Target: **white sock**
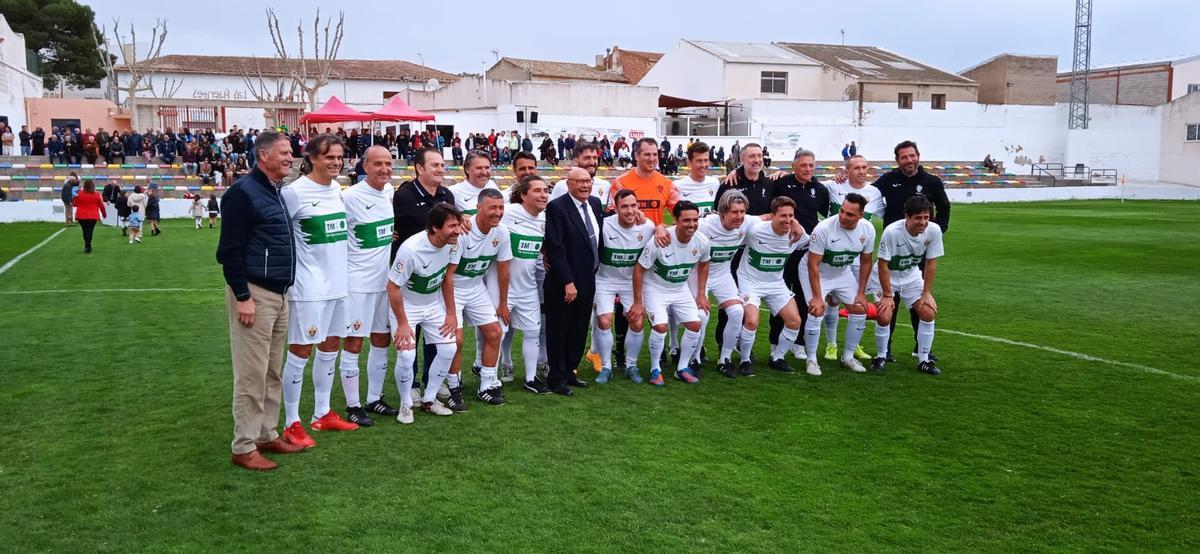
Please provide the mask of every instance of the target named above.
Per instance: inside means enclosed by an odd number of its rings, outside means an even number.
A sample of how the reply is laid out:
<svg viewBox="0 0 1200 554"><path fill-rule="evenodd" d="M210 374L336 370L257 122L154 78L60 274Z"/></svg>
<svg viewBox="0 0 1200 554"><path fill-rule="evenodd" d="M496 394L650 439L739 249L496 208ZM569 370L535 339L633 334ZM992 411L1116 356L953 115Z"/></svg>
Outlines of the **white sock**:
<svg viewBox="0 0 1200 554"><path fill-rule="evenodd" d="M785 326L781 331L778 344L774 349L772 353L772 359L784 359L794 343L795 340L799 333L799 328L792 329Z"/></svg>
<svg viewBox="0 0 1200 554"><path fill-rule="evenodd" d="M866 314L849 314L848 321L843 348L843 358L853 356L854 352L858 347L866 326Z"/></svg>
<svg viewBox="0 0 1200 554"><path fill-rule="evenodd" d="M599 347L596 342L596 335L598 328L597 317L594 306L590 316L590 322L591 338L589 348L589 352L599 354L600 352L598 349Z"/></svg>
<svg viewBox="0 0 1200 554"><path fill-rule="evenodd" d="M592 335L592 344L595 350L599 355L602 361L602 369L611 369L611 363L613 340L612 329L603 329L596 327Z"/></svg>
<svg viewBox="0 0 1200 554"><path fill-rule="evenodd" d="M838 311L834 309L827 309L823 319L824 323L824 332L827 344L832 345L837 345L837 332L839 321Z"/></svg>
<svg viewBox="0 0 1200 554"><path fill-rule="evenodd" d="M889 352L888 345L891 333L889 325L883 325L876 322L875 331L876 353L876 357L882 358L886 358Z"/></svg>
<svg viewBox="0 0 1200 554"><path fill-rule="evenodd" d="M285 407L285 428L300 420L299 413L299 407L303 382L304 370L308 360L295 355L288 351L286 361L282 374L283 384L283 400Z"/></svg>
<svg viewBox="0 0 1200 554"><path fill-rule="evenodd" d="M918 327L917 335L918 357L919 361L924 362L929 361L929 356L934 338L935 332L935 321L928 322L920 321Z"/></svg>
<svg viewBox="0 0 1200 554"><path fill-rule="evenodd" d="M680 355L677 370L682 370L688 368L690 362L699 349L701 334L697 331L692 331L685 328L683 336L680 342Z"/></svg>
<svg viewBox="0 0 1200 554"><path fill-rule="evenodd" d="M536 370L538 359L539 345L538 334L531 332L523 332L521 347L525 371L525 382L533 382L536 378Z"/></svg>
<svg viewBox="0 0 1200 554"><path fill-rule="evenodd" d="M820 338L823 319L811 316L806 319L804 330L805 334L805 343L806 357L807 361L813 362L817 362L817 349Z"/></svg>
<svg viewBox="0 0 1200 554"><path fill-rule="evenodd" d="M429 381L426 385L423 402L432 402L436 400L436 395L438 390L448 375L450 366L457 348L454 343L436 344L437 354L430 367L429 376Z"/></svg>
<svg viewBox="0 0 1200 554"><path fill-rule="evenodd" d="M382 397L382 391L386 377L389 347L382 347L370 346L367 362L368 380L368 389L366 401L369 403L377 401Z"/></svg>
<svg viewBox="0 0 1200 554"><path fill-rule="evenodd" d="M651 370L661 370L660 365L660 360L666 341L666 333L656 331L652 329L650 335L649 350L651 366Z"/></svg>
<svg viewBox="0 0 1200 554"><path fill-rule="evenodd" d="M547 343L547 337L546 333L547 325L547 321L544 314L541 315L538 339L538 343L539 347L537 359L537 364L548 364Z"/></svg>
<svg viewBox="0 0 1200 554"><path fill-rule="evenodd" d="M673 315L669 313L668 322L668 335L670 348L670 352L678 352L680 349L679 338L679 323L675 319Z"/></svg>
<svg viewBox="0 0 1200 554"><path fill-rule="evenodd" d="M625 342L626 368L636 367L644 341L644 336L643 332L638 332L631 329L627 331Z"/></svg>
<svg viewBox="0 0 1200 554"><path fill-rule="evenodd" d="M461 386L461 373L449 373L446 378L447 388L453 389Z"/></svg>
<svg viewBox="0 0 1200 554"><path fill-rule="evenodd" d="M510 327L503 335L501 340L499 362L503 366L513 366L512 353L512 346L515 336L516 330Z"/></svg>
<svg viewBox="0 0 1200 554"><path fill-rule="evenodd" d="M413 403L412 394L412 381L414 377L412 367L416 354L415 349L398 351L393 372L400 397L400 401L402 406L412 407Z"/></svg>
<svg viewBox="0 0 1200 554"><path fill-rule="evenodd" d="M482 352L484 348L484 335L479 327L475 327L474 331L475 337L475 353L474 366L481 367L483 366L482 357Z"/></svg>
<svg viewBox="0 0 1200 554"><path fill-rule="evenodd" d="M481 392L495 387L498 381L497 374L497 366L485 366L481 368L479 391Z"/></svg>
<svg viewBox="0 0 1200 554"><path fill-rule="evenodd" d="M703 344L703 339L706 335L706 329L709 317L709 312L701 310L699 310L700 326L698 333L700 339L697 346L693 352L692 361L700 362L700 355Z"/></svg>
<svg viewBox="0 0 1200 554"><path fill-rule="evenodd" d="M743 326L740 331L739 342L740 362L749 362L756 335L756 330L747 329Z"/></svg>
<svg viewBox="0 0 1200 554"><path fill-rule="evenodd" d="M359 386L359 354L342 350L339 366L342 385L347 407L360 407Z"/></svg>
<svg viewBox="0 0 1200 554"><path fill-rule="evenodd" d="M314 385L314 419L318 419L330 412L330 398L333 386L337 352L325 352L317 350L312 372Z"/></svg>
<svg viewBox="0 0 1200 554"><path fill-rule="evenodd" d="M722 344L719 361L722 362L729 362L732 354L737 345L744 315L744 309L742 304L734 304L724 308L728 318L727 323L723 331L722 339Z"/></svg>

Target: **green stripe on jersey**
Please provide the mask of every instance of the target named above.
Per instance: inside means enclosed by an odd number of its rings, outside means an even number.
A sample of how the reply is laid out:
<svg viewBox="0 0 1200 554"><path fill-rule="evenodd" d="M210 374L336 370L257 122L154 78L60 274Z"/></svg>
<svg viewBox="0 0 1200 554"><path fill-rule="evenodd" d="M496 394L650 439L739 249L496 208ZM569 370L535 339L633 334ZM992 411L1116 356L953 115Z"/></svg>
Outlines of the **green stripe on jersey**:
<svg viewBox="0 0 1200 554"><path fill-rule="evenodd" d="M421 294L431 294L437 292L445 279L446 269L445 265L436 272L428 276L423 276L413 273L408 280L407 287L410 291Z"/></svg>
<svg viewBox="0 0 1200 554"><path fill-rule="evenodd" d="M524 259L536 259L541 251L544 237L538 236L523 235L515 233L510 233L511 247L512 253L515 258Z"/></svg>
<svg viewBox="0 0 1200 554"><path fill-rule="evenodd" d="M710 249L710 262L714 264L721 263L725 263L731 261L736 254L740 247L741 246L712 246Z"/></svg>
<svg viewBox="0 0 1200 554"><path fill-rule="evenodd" d="M489 269L493 261L498 257L493 255L491 256L481 256L477 258L462 258L456 268L455 274L470 278L478 277L484 275Z"/></svg>
<svg viewBox="0 0 1200 554"><path fill-rule="evenodd" d="M475 209L465 209L461 212L465 215L472 216L477 214L479 210Z"/></svg>
<svg viewBox="0 0 1200 554"><path fill-rule="evenodd" d="M384 247L391 245L394 222L394 218L388 218L374 222L365 223L354 226L353 232L355 236L361 244L361 248L368 249Z"/></svg>
<svg viewBox="0 0 1200 554"><path fill-rule="evenodd" d="M665 265L660 261L656 260L651 270L665 281L672 283L682 283L687 281L695 264Z"/></svg>
<svg viewBox="0 0 1200 554"><path fill-rule="evenodd" d="M306 243L311 245L324 244L329 244L348 240L348 232L345 213L341 212L313 216L299 220L300 229L305 236Z"/></svg>
<svg viewBox="0 0 1200 554"><path fill-rule="evenodd" d="M833 267L844 267L852 264L854 260L858 258L862 253L858 251L834 251L828 250L823 253L822 262Z"/></svg>
<svg viewBox="0 0 1200 554"><path fill-rule="evenodd" d="M920 262L924 259L924 255L895 255L888 263L888 269L894 271L902 271L919 266Z"/></svg>
<svg viewBox="0 0 1200 554"><path fill-rule="evenodd" d="M747 250L750 266L755 269L764 272L778 272L783 270L791 253L764 253L751 248Z"/></svg>
<svg viewBox="0 0 1200 554"><path fill-rule="evenodd" d="M636 263L644 248L626 249L611 248L606 246L601 248L600 259L600 263L607 266L619 268L624 268L633 267Z"/></svg>

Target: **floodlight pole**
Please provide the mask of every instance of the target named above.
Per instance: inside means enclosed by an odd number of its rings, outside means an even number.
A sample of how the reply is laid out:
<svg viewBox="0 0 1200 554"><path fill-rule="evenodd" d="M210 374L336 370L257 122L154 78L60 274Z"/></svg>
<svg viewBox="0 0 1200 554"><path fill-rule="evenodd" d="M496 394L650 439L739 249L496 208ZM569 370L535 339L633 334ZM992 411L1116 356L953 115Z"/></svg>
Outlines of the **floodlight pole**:
<svg viewBox="0 0 1200 554"><path fill-rule="evenodd" d="M1073 52L1072 71L1069 94L1069 129L1088 129L1088 82L1090 71L1091 28L1092 20L1092 0L1076 0L1076 11Z"/></svg>

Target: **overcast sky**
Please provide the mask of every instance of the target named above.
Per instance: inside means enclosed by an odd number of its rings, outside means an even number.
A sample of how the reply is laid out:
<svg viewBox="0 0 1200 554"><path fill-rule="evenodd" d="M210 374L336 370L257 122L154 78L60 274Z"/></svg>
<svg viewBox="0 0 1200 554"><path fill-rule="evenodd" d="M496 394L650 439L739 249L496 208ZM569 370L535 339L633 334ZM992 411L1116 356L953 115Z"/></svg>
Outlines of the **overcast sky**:
<svg viewBox="0 0 1200 554"><path fill-rule="evenodd" d="M99 21L110 25L113 17L138 26L139 42L147 40L156 16L168 18L169 32L163 53L272 56L274 51L265 28L265 7L274 6L294 50L296 24L303 20L310 29L317 6L323 4L322 17L343 4L346 32L340 58L404 59L452 73L480 71L494 62L493 49L501 56L590 63L608 47L665 52L681 39L750 42L776 41L841 43L844 28L846 44L880 46L955 73L1001 52L1058 56L1060 69L1070 69L1074 19L1074 0L1009 0L994 2L940 0L811 2L799 0L727 0L695 2L602 0L591 2L400 1L343 3L294 0L273 2L214 0L196 3L159 2L150 4L120 0L83 0L95 9ZM1092 66L1126 61L1200 53L1200 0L1094 0Z"/></svg>

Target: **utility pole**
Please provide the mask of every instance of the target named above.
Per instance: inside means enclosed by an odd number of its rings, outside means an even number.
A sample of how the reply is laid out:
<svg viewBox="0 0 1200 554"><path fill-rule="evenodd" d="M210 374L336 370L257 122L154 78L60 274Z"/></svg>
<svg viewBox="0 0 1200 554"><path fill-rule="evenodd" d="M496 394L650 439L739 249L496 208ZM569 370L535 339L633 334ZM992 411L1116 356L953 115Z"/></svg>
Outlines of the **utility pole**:
<svg viewBox="0 0 1200 554"><path fill-rule="evenodd" d="M1087 129L1089 120L1088 111L1088 83L1090 71L1091 28L1092 18L1092 0L1076 0L1076 9L1071 79L1069 94L1069 129Z"/></svg>

